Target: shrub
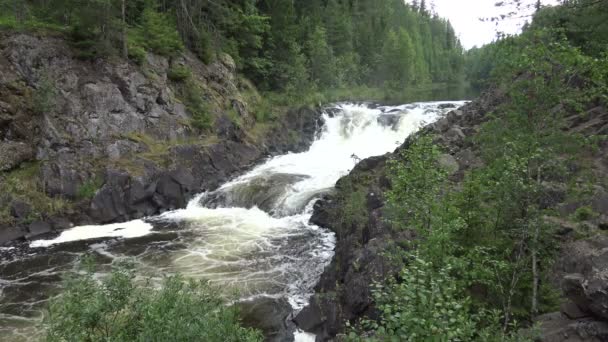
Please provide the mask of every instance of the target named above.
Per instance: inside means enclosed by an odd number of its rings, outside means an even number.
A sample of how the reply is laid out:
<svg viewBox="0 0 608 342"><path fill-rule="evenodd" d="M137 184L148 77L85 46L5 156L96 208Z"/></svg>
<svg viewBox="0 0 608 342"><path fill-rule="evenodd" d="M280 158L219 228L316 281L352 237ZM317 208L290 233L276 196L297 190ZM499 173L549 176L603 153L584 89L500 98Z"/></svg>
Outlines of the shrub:
<svg viewBox="0 0 608 342"><path fill-rule="evenodd" d="M260 332L240 326L237 308L226 306L216 290L203 281L187 281L178 275L165 278L160 289L154 289L147 285L138 285L134 280L134 274L128 267L120 266L114 268L110 275L101 281L97 281L92 270L83 275L70 277L66 280L64 292L51 300L44 323L48 341L240 341L262 341Z"/></svg>
<svg viewBox="0 0 608 342"><path fill-rule="evenodd" d="M597 216L597 213L589 206L584 206L577 208L573 215L574 219L577 221L584 221L589 220Z"/></svg>
<svg viewBox="0 0 608 342"><path fill-rule="evenodd" d="M96 193L100 188L103 182L100 179L96 178L92 178L94 179L89 180L84 183L78 188L77 197L80 199L89 199L93 198Z"/></svg>
<svg viewBox="0 0 608 342"><path fill-rule="evenodd" d="M186 80L191 77L191 72L189 68L185 66L181 65L173 65L169 70L167 75L169 79L175 82L182 82Z"/></svg>
<svg viewBox="0 0 608 342"><path fill-rule="evenodd" d="M128 53L128 57L138 65L143 65L146 59L146 50L142 46L136 45L131 45L130 43Z"/></svg>
<svg viewBox="0 0 608 342"><path fill-rule="evenodd" d="M191 115L191 125L196 128L202 130L206 130L210 128L212 124L212 118L207 104L203 99L203 91L197 83L193 79L188 79L182 86L180 90L180 95L187 109Z"/></svg>
<svg viewBox="0 0 608 342"><path fill-rule="evenodd" d="M431 264L415 256L411 264L401 270L400 279L391 281L384 285L376 284L372 290L373 296L381 316L380 322L363 321L363 326L375 331L375 337L380 341L469 341L474 339L479 333L476 326L477 316L470 314L470 299L462 295L450 273L450 267L446 266L438 269ZM355 332L348 337L353 340L358 340Z"/></svg>

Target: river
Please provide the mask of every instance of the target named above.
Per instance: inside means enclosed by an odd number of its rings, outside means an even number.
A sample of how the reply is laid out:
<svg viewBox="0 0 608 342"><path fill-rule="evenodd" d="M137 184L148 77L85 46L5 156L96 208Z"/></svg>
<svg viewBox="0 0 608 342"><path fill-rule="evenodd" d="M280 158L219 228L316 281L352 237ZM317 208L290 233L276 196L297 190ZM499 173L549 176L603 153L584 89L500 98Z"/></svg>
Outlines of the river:
<svg viewBox="0 0 608 342"><path fill-rule="evenodd" d="M29 341L40 337L40 324L45 302L60 290L61 280L65 273L75 271L78 258L84 254L92 254L97 261L99 277L106 274L114 260L128 257L135 261L137 273L143 278L159 279L164 275L180 273L188 277L208 279L222 288L228 296L238 291L237 302L253 302L266 299L288 303L289 310L296 312L306 305L324 268L331 260L336 239L331 231L309 224L315 200L332 189L337 180L348 173L360 159L391 152L408 136L424 125L434 121L463 102L427 102L392 106L380 106L364 104L340 104L328 109L323 115L324 123L309 150L302 153L291 153L271 158L212 192L198 194L184 209L167 212L159 216L118 224L76 227L62 233L54 239L33 241L26 245L0 248L0 341ZM297 340L306 340L310 335L298 333Z"/></svg>

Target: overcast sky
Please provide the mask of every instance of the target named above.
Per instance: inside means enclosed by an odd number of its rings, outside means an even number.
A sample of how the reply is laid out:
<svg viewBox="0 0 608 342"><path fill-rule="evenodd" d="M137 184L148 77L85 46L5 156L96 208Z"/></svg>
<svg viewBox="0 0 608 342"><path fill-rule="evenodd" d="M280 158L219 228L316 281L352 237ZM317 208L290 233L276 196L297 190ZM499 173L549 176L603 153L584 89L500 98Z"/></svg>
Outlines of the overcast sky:
<svg viewBox="0 0 608 342"><path fill-rule="evenodd" d="M459 36L464 47L468 49L474 46L480 46L495 40L497 29L506 33L517 33L528 18L523 18L503 21L496 26L496 23L490 22L481 22L478 18L486 18L506 13L505 8L499 8L495 6L495 3L503 0L435 0L433 1L427 0L427 4L434 2L436 12L442 17L448 18L454 27ZM557 0L543 0L542 5L555 4ZM536 0L527 0L528 3L534 4Z"/></svg>

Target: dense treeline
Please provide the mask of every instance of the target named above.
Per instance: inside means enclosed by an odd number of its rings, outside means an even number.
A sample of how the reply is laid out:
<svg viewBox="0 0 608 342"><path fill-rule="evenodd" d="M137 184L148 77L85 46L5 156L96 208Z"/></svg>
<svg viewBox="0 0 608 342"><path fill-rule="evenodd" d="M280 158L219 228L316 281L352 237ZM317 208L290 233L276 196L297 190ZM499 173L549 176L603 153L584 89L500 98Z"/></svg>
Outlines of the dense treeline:
<svg viewBox="0 0 608 342"><path fill-rule="evenodd" d="M30 25L58 28L70 33L73 43L83 58L122 54L139 63L143 62L145 50L168 56L176 55L185 48L192 50L205 62L209 62L220 52L228 53L234 58L241 72L263 90L322 89L363 85L401 89L406 86L434 82L452 82L460 79L464 63L463 50L449 22L430 12L424 1L410 5L400 0L318 0L304 1L282 0L178 0L30 0L26 1L0 0L1 23L19 27Z"/></svg>
<svg viewBox="0 0 608 342"><path fill-rule="evenodd" d="M395 230L414 230L420 238L405 249L394 252L393 258L405 264L397 276L372 287L380 318L364 321L349 336L351 340L450 341L536 341L535 329L521 330L533 327L535 316L557 310L560 294L550 281L554 259L560 245L553 219L582 223L596 215L590 207L582 206L570 215L556 211L548 201L553 184L571 184L564 196L569 201L584 200L598 179L585 177L586 167L584 161L606 137L581 135L568 130L567 118L578 115L584 119L588 109L608 103L608 58L603 25L608 15L607 1L579 0L564 2L562 6L540 10L521 36L509 37L473 52L484 64L476 66L486 79L503 99L470 139L480 158L480 166L470 171L459 181L451 180L439 161L444 152L431 136L421 136L388 164L392 188L388 193L388 215Z"/></svg>
<svg viewBox="0 0 608 342"><path fill-rule="evenodd" d="M560 6L538 7L531 23L524 28L525 33L549 27L554 33L563 36L571 45L580 49L584 54L594 57L600 57L608 53L608 0L564 0ZM465 55L465 73L468 80L478 88L482 88L501 76L496 67L504 62L505 51L509 50L512 45L513 39L503 39L491 44L486 45L480 48L474 48L467 51Z"/></svg>

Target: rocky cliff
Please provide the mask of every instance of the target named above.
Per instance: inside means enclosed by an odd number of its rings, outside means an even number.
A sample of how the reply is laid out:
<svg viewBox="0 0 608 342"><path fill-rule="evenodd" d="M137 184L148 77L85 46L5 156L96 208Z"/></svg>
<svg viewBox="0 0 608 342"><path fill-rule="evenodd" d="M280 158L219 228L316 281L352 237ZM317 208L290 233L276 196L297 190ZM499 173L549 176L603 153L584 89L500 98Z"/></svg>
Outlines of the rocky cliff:
<svg viewBox="0 0 608 342"><path fill-rule="evenodd" d="M395 248L404 248L414 236L412 232L393 230L383 217L385 202L384 194L391 186L386 170L386 162L401 150L408 148L415 137L411 137L393 153L361 161L350 174L338 181L335 193L316 203L312 223L332 229L336 233L337 243L334 259L325 271L310 304L295 319L296 324L304 330L314 332L319 340L331 339L344 330L346 322L354 322L363 317L377 317L370 291L370 284L396 274L397 270L385 252ZM567 200L565 184L548 184L547 206L555 208L559 217L547 217L547 221L556 227L555 239L560 241L561 251L555 263L554 286L562 289L563 301L561 311L539 317L542 341L608 341L608 243L604 231L608 226L608 183L608 143L604 141L597 152L587 156L595 182L592 194L586 200L574 202ZM454 182L460 182L467 171L480 166L483 162L478 156L478 149L469 138L479 131L480 124L487 120L487 115L506 99L497 90L484 94L478 99L452 112L437 122L423 129L422 133L432 133L445 152L439 161L452 171L450 178ZM569 118L569 130L591 136L608 134L608 113L604 105L592 105L585 115L574 115ZM585 218L581 224L566 219L582 206L588 206L601 215Z"/></svg>
<svg viewBox="0 0 608 342"><path fill-rule="evenodd" d="M64 38L7 33L0 35L0 243L14 239L29 238L78 224L122 221L149 215L184 206L195 193L211 189L269 154L306 148L312 139L320 116L317 110L306 108L288 111L273 123L256 123L252 102L259 96L251 85L237 75L234 61L227 55L219 56L215 62L205 65L189 53L170 59L149 53L142 66L116 59L78 60ZM196 115L205 115L211 127L201 128L193 124ZM198 113L194 113L186 96L197 97ZM176 70L187 70L187 75L173 76Z"/></svg>

